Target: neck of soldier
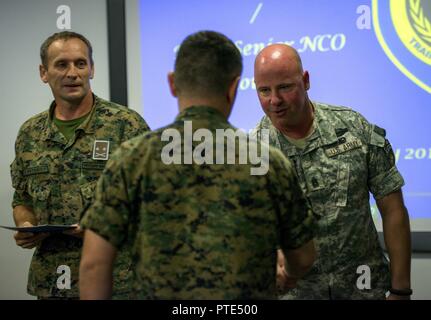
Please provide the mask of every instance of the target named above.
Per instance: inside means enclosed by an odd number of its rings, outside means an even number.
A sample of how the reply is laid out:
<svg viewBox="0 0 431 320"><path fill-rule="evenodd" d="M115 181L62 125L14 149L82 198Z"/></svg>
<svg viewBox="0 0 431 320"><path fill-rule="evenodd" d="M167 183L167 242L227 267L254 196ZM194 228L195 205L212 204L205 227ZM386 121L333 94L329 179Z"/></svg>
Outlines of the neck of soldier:
<svg viewBox="0 0 431 320"><path fill-rule="evenodd" d="M188 96L178 96L178 100L179 110L181 112L193 106L204 106L211 107L221 112L225 116L226 120L230 115L231 107L227 101L220 97L204 97L194 96L196 97Z"/></svg>
<svg viewBox="0 0 431 320"><path fill-rule="evenodd" d="M55 98L56 105L55 110L55 117L60 120L66 121L76 119L88 113L91 109L94 103L93 100L93 96L90 89L83 99L77 100L71 100L67 101L62 99Z"/></svg>
<svg viewBox="0 0 431 320"><path fill-rule="evenodd" d="M295 139L301 139L307 137L310 133L314 120L314 107L309 99L307 98L305 106L303 111L300 115L295 122L289 123L289 121L283 122L283 126L277 127L279 131L290 138Z"/></svg>

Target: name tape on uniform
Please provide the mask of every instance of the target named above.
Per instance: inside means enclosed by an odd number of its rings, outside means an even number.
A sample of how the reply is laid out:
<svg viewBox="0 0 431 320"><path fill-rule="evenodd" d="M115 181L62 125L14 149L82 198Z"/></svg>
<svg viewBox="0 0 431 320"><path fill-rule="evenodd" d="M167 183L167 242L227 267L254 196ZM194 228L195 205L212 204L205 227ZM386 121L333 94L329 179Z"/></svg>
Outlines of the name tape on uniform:
<svg viewBox="0 0 431 320"><path fill-rule="evenodd" d="M337 155L348 151L354 149L358 148L362 146L362 141L358 139L354 139L350 141L347 141L334 147L329 148L325 150L326 155L329 157L333 157Z"/></svg>

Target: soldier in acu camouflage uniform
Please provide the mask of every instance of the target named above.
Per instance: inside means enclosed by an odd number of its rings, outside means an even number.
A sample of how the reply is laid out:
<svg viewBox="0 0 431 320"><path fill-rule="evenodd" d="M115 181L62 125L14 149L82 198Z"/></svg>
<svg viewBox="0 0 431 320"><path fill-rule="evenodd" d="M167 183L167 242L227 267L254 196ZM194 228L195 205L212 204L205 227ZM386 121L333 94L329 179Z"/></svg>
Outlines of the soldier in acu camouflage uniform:
<svg viewBox="0 0 431 320"><path fill-rule="evenodd" d="M161 136L175 132L185 139L185 121L192 121L193 132L205 129L215 134L216 130L234 129L227 121L233 104L242 67L241 55L231 40L216 32L205 31L191 35L183 42L177 56L174 73L169 74L170 91L178 98L180 113L172 125L126 142L110 161L98 184L95 201L83 218L82 225L86 230L81 269L81 298L108 298L110 294L110 270L116 251L122 248L126 240L133 241L134 267L137 281L135 287L139 298L150 299L224 299L275 298L276 250L279 246L285 251L289 271L298 277L305 273L314 261L314 248L311 231L312 215L299 187L290 163L275 147L269 150L269 172L265 175L250 175L251 164L238 164L238 147L235 154L236 164L167 164L160 159L167 143ZM184 149L186 144L182 141L170 141L181 154L181 158L190 155Z"/></svg>
<svg viewBox="0 0 431 320"><path fill-rule="evenodd" d="M41 56L40 75L43 82L48 83L55 98L49 109L29 119L20 128L16 142L16 157L11 166L12 179L15 190L13 201L14 217L17 226L27 226L47 224L77 224L77 229L57 234L36 234L19 232L14 235L18 246L29 249L36 247L29 271L28 292L42 299L51 298L79 298L78 275L83 232L78 223L84 208L89 206L92 200L96 183L106 163L113 151L123 142L149 130L144 120L135 112L122 106L103 100L92 93L89 80L93 77L94 70L91 45L82 35L71 32L61 32L51 36L41 45ZM126 297L129 291L130 265L130 257L125 250L119 257L115 275L116 284L115 293L118 298ZM70 268L70 287L68 279Z"/></svg>
<svg viewBox="0 0 431 320"><path fill-rule="evenodd" d="M292 48L285 45L271 45L260 52L255 61L255 79L259 100L266 115L258 124L254 132L258 137L262 129L270 129L270 144L276 147L292 160L302 189L311 203L314 212L319 216L316 234L316 245L319 257L312 269L284 298L309 299L384 299L386 291L391 290L390 299L408 298L410 293L410 232L408 214L403 202L401 190L404 182L395 165L394 155L383 129L369 123L358 113L350 109L310 101L307 94L310 85L308 71L303 71L299 54ZM372 219L369 202L369 191L374 195L383 220L385 241L391 263L390 270L378 241L377 233ZM289 278L288 273L282 273L281 277Z"/></svg>

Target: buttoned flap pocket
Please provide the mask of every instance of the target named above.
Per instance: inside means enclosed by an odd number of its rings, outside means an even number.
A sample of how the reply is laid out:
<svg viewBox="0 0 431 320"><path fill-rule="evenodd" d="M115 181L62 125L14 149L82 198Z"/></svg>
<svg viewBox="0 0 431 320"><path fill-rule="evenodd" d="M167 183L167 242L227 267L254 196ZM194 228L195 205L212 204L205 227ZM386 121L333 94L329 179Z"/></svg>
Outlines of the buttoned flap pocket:
<svg viewBox="0 0 431 320"><path fill-rule="evenodd" d="M37 181L33 180L29 183L29 193L34 200L41 201L47 201L50 195L51 191L49 184L38 183Z"/></svg>
<svg viewBox="0 0 431 320"><path fill-rule="evenodd" d="M45 201L48 199L51 192L51 182L49 174L49 169L48 165L39 165L35 166L30 166L24 169L23 172L24 177L27 179L28 183L27 182L28 187L27 190L29 194L33 199L34 202L36 200L41 201Z"/></svg>
<svg viewBox="0 0 431 320"><path fill-rule="evenodd" d="M84 173L87 172L91 172L93 171L98 173L99 175L104 168L106 164L106 161L94 160L87 160L81 162L81 168Z"/></svg>
<svg viewBox="0 0 431 320"><path fill-rule="evenodd" d="M337 207L344 207L347 205L348 193L349 180L350 172L350 167L348 162L345 162L341 160L338 165L337 182L337 186L336 184L334 195L334 201Z"/></svg>
<svg viewBox="0 0 431 320"><path fill-rule="evenodd" d="M315 192L325 188L326 183L325 182L322 177L321 173L317 171L314 171L311 175L307 176L306 177L307 189L311 192Z"/></svg>
<svg viewBox="0 0 431 320"><path fill-rule="evenodd" d="M83 215L90 205L92 204L95 191L97 183L97 179L96 181L92 181L87 183L82 184L80 187L82 202L82 210L79 215L81 220Z"/></svg>
<svg viewBox="0 0 431 320"><path fill-rule="evenodd" d="M51 195L52 188L49 181L36 179L32 178L34 179L29 179L28 186L28 192L32 199L32 208L34 213L35 213L38 224L45 224L49 222L50 195Z"/></svg>
<svg viewBox="0 0 431 320"><path fill-rule="evenodd" d="M81 184L81 191L82 195L86 198L92 198L91 192L92 188L94 190L95 185L97 180L98 180L104 169L107 161L86 160L81 162L81 175L83 179L84 184Z"/></svg>
<svg viewBox="0 0 431 320"><path fill-rule="evenodd" d="M328 182L324 180L321 172L317 170L313 170L305 176L306 186L307 190L306 193L309 199L314 212L318 216L325 216L325 203L329 197L329 193L330 189L328 187Z"/></svg>
<svg viewBox="0 0 431 320"><path fill-rule="evenodd" d="M84 184L80 187L83 198L89 201L93 198L95 190L97 183L97 181L93 181Z"/></svg>
<svg viewBox="0 0 431 320"><path fill-rule="evenodd" d="M323 189L328 186L324 179L326 169L324 164L320 163L317 166L311 157L310 159L310 154L305 154L300 162L296 159L292 160L297 172L299 172L299 180L301 183L301 179L306 185L306 193L315 192Z"/></svg>
<svg viewBox="0 0 431 320"><path fill-rule="evenodd" d="M35 198L39 201L47 201L50 195L51 191L50 187L43 187L45 188L40 188L33 194L35 194Z"/></svg>

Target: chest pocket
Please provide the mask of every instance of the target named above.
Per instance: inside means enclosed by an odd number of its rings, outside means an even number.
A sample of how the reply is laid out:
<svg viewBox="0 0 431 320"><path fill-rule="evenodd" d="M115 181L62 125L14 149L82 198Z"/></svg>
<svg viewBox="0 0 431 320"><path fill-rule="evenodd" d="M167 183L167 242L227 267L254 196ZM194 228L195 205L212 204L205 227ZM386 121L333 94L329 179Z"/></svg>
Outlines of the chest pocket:
<svg viewBox="0 0 431 320"><path fill-rule="evenodd" d="M322 171L323 168L313 167L307 165L307 162L304 161L303 167L304 171L306 187L309 193L310 192L318 192L325 188L326 184L323 177L324 173Z"/></svg>
<svg viewBox="0 0 431 320"><path fill-rule="evenodd" d="M364 159L364 154L363 150L365 147L363 143L359 138L348 131L342 130L342 135L335 146L328 146L324 148L328 158L337 163L337 169L336 183L333 190L333 202L336 207L344 207L348 205L355 205L352 203L348 204L349 189L356 188L357 184L361 182L366 175L366 173L361 171L364 167L363 163Z"/></svg>
<svg viewBox="0 0 431 320"><path fill-rule="evenodd" d="M314 211L319 216L323 216L327 214L327 204L330 200L332 182L328 180L335 180L330 178L331 167L330 167L331 163L327 163L327 161L322 161L319 149L311 152L302 156L298 163L295 163L296 169L301 186L304 192L310 201Z"/></svg>
<svg viewBox="0 0 431 320"><path fill-rule="evenodd" d="M350 176L349 163L344 162L341 160L339 160L338 167L337 182L334 193L333 192L335 205L339 207L345 207L347 203L348 196L349 176Z"/></svg>
<svg viewBox="0 0 431 320"><path fill-rule="evenodd" d="M32 200L32 206L38 222L40 224L45 224L49 223L49 211L51 204L51 191L52 186L51 182L49 178L49 169L48 165L40 165L38 166L30 166L24 170L23 174L27 182L27 191L30 196Z"/></svg>
<svg viewBox="0 0 431 320"><path fill-rule="evenodd" d="M87 175L94 176L99 176L103 170L106 164L106 161L100 160L87 160L81 162L81 167L82 173L85 177Z"/></svg>
<svg viewBox="0 0 431 320"><path fill-rule="evenodd" d="M302 161L303 178L302 178L306 193L312 204L314 211L320 216L327 216L337 212L330 208L338 207L346 207L348 200L348 195L350 171L349 162L344 159L341 154L329 157L323 148L318 148L308 154L304 155Z"/></svg>
<svg viewBox="0 0 431 320"><path fill-rule="evenodd" d="M80 215L81 219L85 211L92 203L97 183L97 181L91 181L93 182L86 183L80 186L80 188L82 199L82 206L83 210Z"/></svg>

